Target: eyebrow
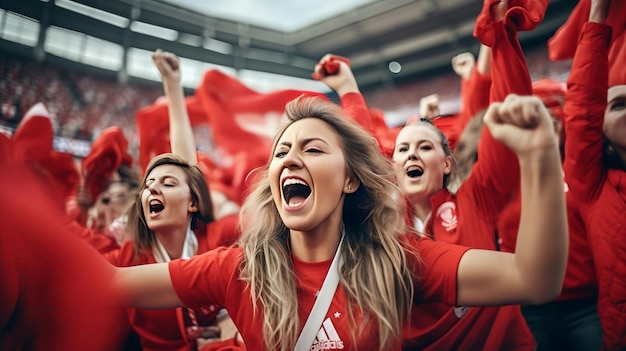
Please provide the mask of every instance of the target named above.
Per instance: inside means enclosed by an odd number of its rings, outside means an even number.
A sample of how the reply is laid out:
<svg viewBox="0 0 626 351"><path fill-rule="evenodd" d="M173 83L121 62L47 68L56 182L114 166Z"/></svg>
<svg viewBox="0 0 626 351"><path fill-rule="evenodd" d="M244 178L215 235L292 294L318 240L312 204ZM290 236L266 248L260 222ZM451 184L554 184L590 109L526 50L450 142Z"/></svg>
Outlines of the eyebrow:
<svg viewBox="0 0 626 351"><path fill-rule="evenodd" d="M300 141L300 145L306 145L310 143L310 142L317 141L323 142L324 144L328 145L328 143L324 140L320 138L316 137L311 137L313 138L307 138ZM277 146L286 146L291 147L293 143L286 141L282 142Z"/></svg>
<svg viewBox="0 0 626 351"><path fill-rule="evenodd" d="M173 180L179 181L177 177L173 175L165 175L159 178L162 180L162 181L170 179L175 179ZM152 177L146 179L145 182L152 181L156 181L156 178Z"/></svg>

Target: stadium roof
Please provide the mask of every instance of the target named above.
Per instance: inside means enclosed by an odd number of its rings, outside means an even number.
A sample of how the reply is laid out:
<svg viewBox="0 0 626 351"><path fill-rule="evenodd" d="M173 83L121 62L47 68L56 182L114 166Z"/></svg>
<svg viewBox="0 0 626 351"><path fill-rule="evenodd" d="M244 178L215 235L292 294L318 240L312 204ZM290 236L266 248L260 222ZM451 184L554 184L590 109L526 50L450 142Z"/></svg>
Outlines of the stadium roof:
<svg viewBox="0 0 626 351"><path fill-rule="evenodd" d="M481 0L263 0L161 0L0 0L4 13L27 19L46 29L45 42L35 33L35 38L17 40L19 45L29 40L34 57L55 55L90 65L100 61L102 68L125 71L131 76L141 76L141 69L151 68L150 62L134 58L134 54L144 54L159 48L171 51L188 60L204 64L187 72L196 77L206 68L215 65L229 69L240 77L262 72L300 78L302 82L316 83L309 80L313 65L328 52L351 58L353 70L362 90L376 89L418 79L424 76L450 69L450 58L463 51L478 52L478 42L472 35L475 20L482 6ZM526 47L542 45L567 18L576 2L568 0L551 0L543 23L534 31L520 34L522 45ZM70 33L78 33L87 38L78 45L78 53L64 54L73 45ZM389 68L390 62L397 62L402 69L394 74ZM156 72L146 72L147 78L159 78ZM2 49L7 47L7 35L2 35ZM7 15L2 25L6 32ZM87 53L91 47L96 53Z"/></svg>

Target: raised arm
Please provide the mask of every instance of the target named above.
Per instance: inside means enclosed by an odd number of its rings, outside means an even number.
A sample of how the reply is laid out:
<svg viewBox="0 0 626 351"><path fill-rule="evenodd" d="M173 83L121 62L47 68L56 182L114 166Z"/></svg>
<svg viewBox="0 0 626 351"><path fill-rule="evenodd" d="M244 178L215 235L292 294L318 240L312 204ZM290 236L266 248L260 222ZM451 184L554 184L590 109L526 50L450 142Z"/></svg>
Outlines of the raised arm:
<svg viewBox="0 0 626 351"><path fill-rule="evenodd" d="M172 153L179 155L190 164L194 165L197 164L196 147L194 136L185 103L185 99L181 81L180 61L176 55L158 49L153 53L152 58L161 75L164 89L168 102L169 118L170 138L170 142Z"/></svg>
<svg viewBox="0 0 626 351"><path fill-rule="evenodd" d="M502 103L492 104L485 115L485 123L495 139L503 143L516 153L520 165L522 207L516 254L511 254L494 251L470 250L462 257L458 270L457 305L487 305L521 303L542 303L550 300L560 293L565 271L568 241L567 225L561 166L557 140L548 111L538 98L511 95Z"/></svg>
<svg viewBox="0 0 626 351"><path fill-rule="evenodd" d="M597 198L602 185L601 179L605 176L602 157L603 141L603 124L605 109L607 101L608 77L609 66L608 61L609 43L611 36L611 28L604 24L607 14L608 1L592 1L589 21L583 26L568 82L564 111L566 120L565 125L566 132L564 169L570 192L587 203Z"/></svg>
<svg viewBox="0 0 626 351"><path fill-rule="evenodd" d="M312 75L317 79L324 83L330 88L337 93L341 100L342 107L346 113L372 135L377 134L367 106L359 89L358 84L348 63L347 59L331 54L326 54L316 65ZM337 69L332 69L332 72L326 72L330 66Z"/></svg>

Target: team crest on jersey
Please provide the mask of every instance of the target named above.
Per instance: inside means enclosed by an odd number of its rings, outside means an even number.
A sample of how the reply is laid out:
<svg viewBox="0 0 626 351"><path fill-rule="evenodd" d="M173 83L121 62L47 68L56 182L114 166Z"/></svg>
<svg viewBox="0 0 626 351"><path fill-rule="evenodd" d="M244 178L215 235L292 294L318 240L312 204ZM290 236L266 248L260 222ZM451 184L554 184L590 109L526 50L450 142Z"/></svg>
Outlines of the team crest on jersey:
<svg viewBox="0 0 626 351"><path fill-rule="evenodd" d="M326 318L317 334L317 335L311 347L310 351L337 350L344 349L344 344L339 336L331 319L330 318Z"/></svg>
<svg viewBox="0 0 626 351"><path fill-rule="evenodd" d="M441 221L441 225L449 232L454 230L456 227L458 222L456 212L456 206L454 202L448 201L442 204L436 211L436 217Z"/></svg>

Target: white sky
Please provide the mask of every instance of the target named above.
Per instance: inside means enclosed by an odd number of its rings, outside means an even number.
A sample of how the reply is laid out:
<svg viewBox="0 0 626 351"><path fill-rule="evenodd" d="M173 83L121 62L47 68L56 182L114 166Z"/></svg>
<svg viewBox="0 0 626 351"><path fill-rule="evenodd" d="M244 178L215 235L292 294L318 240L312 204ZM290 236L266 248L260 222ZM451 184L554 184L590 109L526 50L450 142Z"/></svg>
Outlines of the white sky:
<svg viewBox="0 0 626 351"><path fill-rule="evenodd" d="M247 23L287 32L293 32L328 18L351 10L377 0L164 0L164 1L188 8L208 15Z"/></svg>

